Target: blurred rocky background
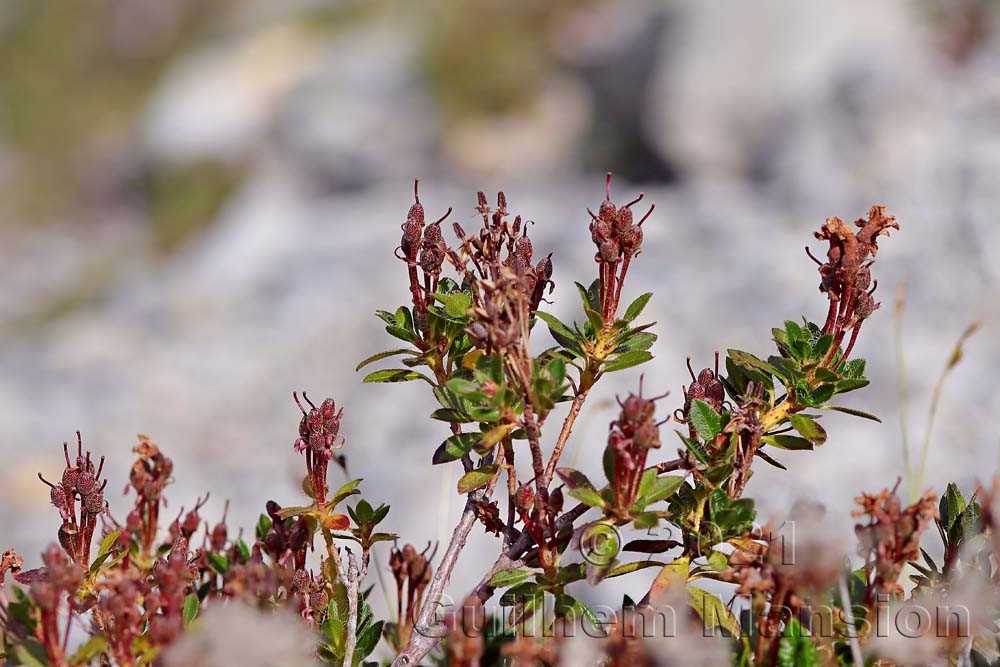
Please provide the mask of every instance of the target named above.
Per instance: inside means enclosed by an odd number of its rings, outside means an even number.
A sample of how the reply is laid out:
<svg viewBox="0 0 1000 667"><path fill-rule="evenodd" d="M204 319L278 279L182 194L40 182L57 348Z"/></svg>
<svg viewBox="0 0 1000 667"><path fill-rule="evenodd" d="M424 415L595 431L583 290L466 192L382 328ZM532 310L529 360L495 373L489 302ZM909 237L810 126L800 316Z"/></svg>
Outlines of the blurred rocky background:
<svg viewBox="0 0 1000 667"><path fill-rule="evenodd" d="M392 345L372 311L406 302L405 269L392 255L417 176L429 215L455 206L455 220L472 220L476 190L506 190L512 209L532 219L535 249L555 252L556 314L570 319L578 306L572 281L595 277L585 209L603 198L603 172L613 171L620 201L642 190L657 205L628 292L656 291L647 313L659 321L655 360L646 370L646 387L674 392L663 409L679 406L688 354L699 368L727 346L763 352L781 320L826 313L814 266L801 251L826 216L860 217L872 203L885 203L903 225L878 256L881 310L866 327L858 351L868 359L873 386L841 401L879 413L882 425L831 415L831 441L814 453L785 453L786 473L763 466L748 488L766 516L802 496L822 500L849 534L851 500L857 492L891 486L903 471L892 301L901 283L909 285L902 337L912 438L921 440L930 391L960 331L975 318L985 325L946 387L928 463L928 485L956 479L967 488L993 474L1000 450L992 419L999 411L1000 248L1000 10L992 0L818 2L447 0L420 2L321 0L7 0L0 5L0 508L0 543L31 555L54 537L58 521L34 472L60 470L60 444L80 428L89 447L108 456L113 489L124 486L136 433L147 433L176 460L173 512L210 487L209 518L231 498L230 516L249 529L268 497L295 504L301 463L291 450L299 417L290 392L303 389L344 403L350 473L365 478L366 496L393 504L388 524L405 541L445 540L460 508L455 469L428 465L446 431L423 417L434 408L423 386L360 385L357 360ZM616 392L636 388L638 371L609 376L578 430L567 456L595 475ZM478 532L452 583L459 595L497 547ZM113 512L129 502L111 493Z"/></svg>

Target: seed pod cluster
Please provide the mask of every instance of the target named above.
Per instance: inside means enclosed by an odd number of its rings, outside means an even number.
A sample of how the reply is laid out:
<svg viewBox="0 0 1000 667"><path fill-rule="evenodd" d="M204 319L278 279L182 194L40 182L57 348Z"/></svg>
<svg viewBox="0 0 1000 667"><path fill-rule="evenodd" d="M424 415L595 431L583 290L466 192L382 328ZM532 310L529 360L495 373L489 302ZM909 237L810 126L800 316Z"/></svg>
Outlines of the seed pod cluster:
<svg viewBox="0 0 1000 667"><path fill-rule="evenodd" d="M861 325L879 306L872 297L878 282L872 280L870 268L878 251L878 237L889 236L891 230L900 228L894 217L886 213L885 206L871 206L867 217L856 220L857 233L839 217L829 218L815 235L817 239L828 242L827 261L823 262L813 256L807 247L806 252L817 264L821 279L819 289L829 298L828 315L822 331L835 337L827 362L833 359L847 332L852 331L850 340L841 360L847 359L857 338Z"/></svg>
<svg viewBox="0 0 1000 667"><path fill-rule="evenodd" d="M519 215L511 221L508 217L506 197L503 192L498 193L496 209L490 208L484 193L480 192L478 210L482 218L482 225L477 235L469 236L456 222L455 231L461 243L457 250L449 252L450 261L464 274L465 278L473 287L473 315L475 319L467 331L479 347L490 353L496 350L506 350L520 344L528 322L537 310L547 289L552 290L552 263L550 254L535 262L533 245L527 234L527 226Z"/></svg>
<svg viewBox="0 0 1000 667"><path fill-rule="evenodd" d="M400 243L395 255L407 264L412 301L417 313L418 319L425 315L428 301L437 288L437 284L448 249L441 232L440 225L451 212L451 208L438 220L425 227L425 210L419 199L418 183L414 182L414 204L410 207L406 220L401 226L402 234ZM417 270L418 266L423 274L423 282L420 281Z"/></svg>
<svg viewBox="0 0 1000 667"><path fill-rule="evenodd" d="M685 423L689 424L690 438L695 439L699 436L690 419L691 406L694 400L701 400L708 404L715 412L719 413L723 412L725 401L725 389L719 375L719 354L716 353L714 370L710 368L704 368L695 376L688 357L687 365L692 381L690 386L683 388L684 398L684 407L674 413L675 420L679 423Z"/></svg>
<svg viewBox="0 0 1000 667"><path fill-rule="evenodd" d="M50 501L58 510L62 519L58 540L75 563L89 563L89 554L97 516L105 511L104 490L108 482L99 480L105 463L103 456L96 467L88 450L85 454L82 447L82 435L77 431L78 449L75 461L71 461L67 442L63 444L65 465L59 485L49 482L38 472L38 478L50 488Z"/></svg>
<svg viewBox="0 0 1000 667"><path fill-rule="evenodd" d="M620 298L621 289L631 261L641 250L643 238L642 225L656 207L652 205L645 215L636 223L633 216L632 207L643 199L642 193L634 200L619 208L612 202L610 195L611 173L606 177L606 198L600 205L597 214L587 210L591 217L590 229L592 240L597 250L595 258L600 267L601 302L603 319L608 324L612 323Z"/></svg>
<svg viewBox="0 0 1000 667"><path fill-rule="evenodd" d="M324 502L328 491L327 478L329 463L334 457L334 451L344 446L345 442L340 435L340 427L344 409L338 410L334 399L326 398L318 408L303 391L302 397L311 406L308 412L302 405L296 393L292 395L302 414L298 430L299 436L294 445L296 451L305 454L309 486L316 501L320 503Z"/></svg>
<svg viewBox="0 0 1000 667"><path fill-rule="evenodd" d="M627 515L637 496L639 483L643 473L649 450L661 447L659 428L662 422L657 422L655 416L655 402L666 395L650 398L642 397L641 384L639 394L630 394L624 401L618 400L621 410L617 419L611 423L607 447L613 460L614 470L613 488L615 495L615 510L623 516Z"/></svg>

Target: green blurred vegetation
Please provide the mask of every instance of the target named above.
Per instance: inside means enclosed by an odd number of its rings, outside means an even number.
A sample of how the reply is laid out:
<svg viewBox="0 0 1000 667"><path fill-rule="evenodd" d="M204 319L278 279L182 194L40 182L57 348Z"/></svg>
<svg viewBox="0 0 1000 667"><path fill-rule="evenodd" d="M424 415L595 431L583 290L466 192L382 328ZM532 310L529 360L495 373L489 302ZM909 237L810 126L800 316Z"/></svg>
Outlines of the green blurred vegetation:
<svg viewBox="0 0 1000 667"><path fill-rule="evenodd" d="M534 98L552 70L558 66L551 42L551 26L564 12L582 3L565 0L521 0L515 3L493 0L443 0L427 5L422 17L425 30L421 68L446 120L473 116L500 115L524 108Z"/></svg>
<svg viewBox="0 0 1000 667"><path fill-rule="evenodd" d="M182 10L170 33L148 41L149 49L130 53L112 34L113 22L108 19L118 3L105 0L94 2L67 2L63 0L5 0L5 20L0 30L0 138L16 155L17 165L8 214L27 223L47 221L68 213L85 193L82 176L101 155L101 144L128 140L138 110L170 60L191 41L195 18ZM220 3L210 0L198 4L201 13Z"/></svg>

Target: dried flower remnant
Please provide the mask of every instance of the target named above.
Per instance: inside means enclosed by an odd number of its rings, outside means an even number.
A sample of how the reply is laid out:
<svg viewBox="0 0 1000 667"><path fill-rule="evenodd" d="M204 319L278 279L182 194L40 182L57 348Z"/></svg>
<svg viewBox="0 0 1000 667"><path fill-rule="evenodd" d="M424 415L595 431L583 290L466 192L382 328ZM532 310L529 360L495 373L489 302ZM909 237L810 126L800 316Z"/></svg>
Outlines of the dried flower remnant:
<svg viewBox="0 0 1000 667"><path fill-rule="evenodd" d="M132 450L138 456L131 469L129 479L131 487L137 493L134 509L126 516L126 528L138 541L142 554L147 556L151 553L156 537L159 521L160 506L164 504L163 493L166 486L171 480L173 472L173 462L160 451L159 447L146 436L139 433L138 437L139 443Z"/></svg>
<svg viewBox="0 0 1000 667"><path fill-rule="evenodd" d="M484 632L486 620L484 607L478 597L472 595L457 609L449 612L446 616L445 627L447 632L446 643L447 663L449 667L479 667L485 648Z"/></svg>
<svg viewBox="0 0 1000 667"><path fill-rule="evenodd" d="M905 565L920 558L920 537L926 527L939 517L936 494L928 491L914 504L904 507L895 490L884 489L878 494L864 493L855 500L860 509L853 511L853 516L868 520L854 527L860 543L859 552L865 559L865 570L871 584L871 595L879 594L894 596L902 593L903 589L898 580Z"/></svg>
<svg viewBox="0 0 1000 667"><path fill-rule="evenodd" d="M469 236L459 224L455 223L454 228L460 242L459 248L448 252L449 261L461 272L472 287L474 321L466 331L488 354L496 350L506 350L516 345L527 336L527 324L539 307L547 286L551 289L552 262L550 254L533 265L533 246L527 235L527 226L518 215L511 222L508 218L507 201L503 192L498 193L496 209L492 209L488 204L484 193L479 192L477 210L482 218L482 227L476 236Z"/></svg>
<svg viewBox="0 0 1000 667"><path fill-rule="evenodd" d="M430 563L434 555L433 551L428 555L430 544L420 553L411 544L407 544L401 549L393 548L390 555L389 568L395 581L397 605L396 614L398 624L387 627L387 633L397 653L406 645L414 629L417 613L421 609L424 593L431 580L432 570Z"/></svg>
<svg viewBox="0 0 1000 667"><path fill-rule="evenodd" d="M878 236L889 236L891 230L900 228L894 217L886 214L885 206L872 206L866 219L858 219L854 224L861 229L856 233L838 217L829 218L815 235L817 239L830 242L826 262L819 262L807 248L807 254L818 264L821 277L820 291L826 294L830 301L827 317L822 332L834 336L828 363L840 347L847 331L851 329L851 338L841 360L849 358L862 324L879 306L871 296L877 287L877 281L872 281L870 268L878 251Z"/></svg>

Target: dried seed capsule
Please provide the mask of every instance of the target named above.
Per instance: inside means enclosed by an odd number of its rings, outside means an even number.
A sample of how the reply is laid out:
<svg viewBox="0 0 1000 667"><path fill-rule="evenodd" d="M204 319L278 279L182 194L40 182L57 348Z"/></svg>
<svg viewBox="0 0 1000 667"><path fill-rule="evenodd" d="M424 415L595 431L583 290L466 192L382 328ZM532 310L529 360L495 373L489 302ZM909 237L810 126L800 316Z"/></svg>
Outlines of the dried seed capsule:
<svg viewBox="0 0 1000 667"><path fill-rule="evenodd" d="M293 592L300 593L306 592L310 587L311 582L309 574L305 569L299 569L294 572L291 586Z"/></svg>
<svg viewBox="0 0 1000 667"><path fill-rule="evenodd" d="M76 526L68 522L64 522L60 527L58 531L58 540L63 549L68 553L72 554L75 548L74 543L74 539L77 532Z"/></svg>
<svg viewBox="0 0 1000 667"><path fill-rule="evenodd" d="M66 509L67 498L66 494L62 486L54 485L50 489L50 500L54 506L60 509Z"/></svg>
<svg viewBox="0 0 1000 667"><path fill-rule="evenodd" d="M76 490L77 481L79 474L79 469L74 467L68 467L64 469L62 479L62 484L67 493L71 493Z"/></svg>
<svg viewBox="0 0 1000 667"><path fill-rule="evenodd" d="M867 291L871 284L871 271L869 266L863 266L858 269L855 284L857 289L863 291Z"/></svg>
<svg viewBox="0 0 1000 667"><path fill-rule="evenodd" d="M212 530L210 542L213 551L220 551L224 549L227 541L228 532L226 524L220 521Z"/></svg>
<svg viewBox="0 0 1000 667"><path fill-rule="evenodd" d="M315 609L324 613L328 607L329 603L329 595L324 587L318 587L312 594L311 606Z"/></svg>
<svg viewBox="0 0 1000 667"><path fill-rule="evenodd" d="M549 506L551 511L556 514L562 511L564 503L564 497L562 487L558 487L549 495Z"/></svg>
<svg viewBox="0 0 1000 667"><path fill-rule="evenodd" d="M305 547L310 535L309 531L303 520L300 520L295 523L290 532L289 539L289 546L294 551L299 551Z"/></svg>
<svg viewBox="0 0 1000 667"><path fill-rule="evenodd" d="M97 481L93 473L88 470L84 470L79 473L76 483L76 489L82 496L86 496L95 490L98 485Z"/></svg>
<svg viewBox="0 0 1000 667"><path fill-rule="evenodd" d="M83 504L84 508L89 514L94 515L100 514L104 509L104 498L103 493L96 489L95 491L83 497Z"/></svg>
<svg viewBox="0 0 1000 667"><path fill-rule="evenodd" d="M598 247L598 254L601 261L612 264L617 263L620 259L621 255L619 246L615 241L608 239L600 243Z"/></svg>
<svg viewBox="0 0 1000 667"><path fill-rule="evenodd" d="M855 311L855 315L859 320L863 320L867 318L877 309L878 305L874 301L873 297L868 292L862 292L858 299L858 302Z"/></svg>
<svg viewBox="0 0 1000 667"><path fill-rule="evenodd" d="M286 542L284 536L279 532L277 528L273 527L265 534L264 543L269 553L276 556L284 553L286 546Z"/></svg>

